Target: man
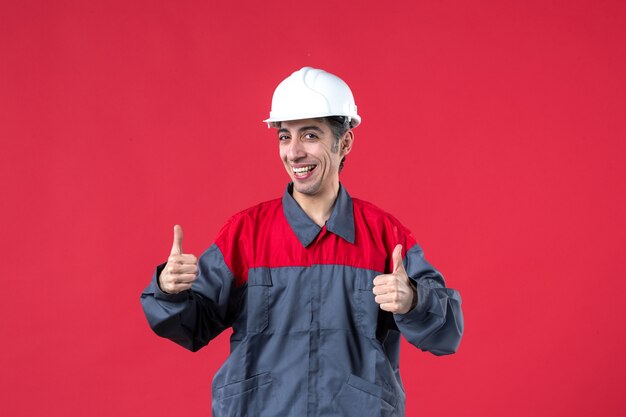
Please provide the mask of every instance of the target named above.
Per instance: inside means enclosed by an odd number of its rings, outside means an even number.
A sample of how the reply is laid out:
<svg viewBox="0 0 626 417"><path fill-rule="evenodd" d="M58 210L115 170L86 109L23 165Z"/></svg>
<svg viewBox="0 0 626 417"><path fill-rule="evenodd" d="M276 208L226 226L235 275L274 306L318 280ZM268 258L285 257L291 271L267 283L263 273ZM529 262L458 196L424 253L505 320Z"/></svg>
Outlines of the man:
<svg viewBox="0 0 626 417"><path fill-rule="evenodd" d="M399 373L400 334L417 347L438 355L456 352L464 328L458 292L445 287L442 276L427 262L411 234L396 219L367 202L351 198L339 181L339 173L354 142L353 129L360 123L352 93L341 79L324 71L305 67L285 79L275 90L269 119L264 121L278 130L280 156L291 181L282 198L263 203L234 215L220 231L214 244L198 259L182 251L182 229L175 225L173 246L167 263L158 267L141 300L153 331L195 352L228 327L233 327L230 355L213 380L213 416L404 416L405 397Z"/></svg>

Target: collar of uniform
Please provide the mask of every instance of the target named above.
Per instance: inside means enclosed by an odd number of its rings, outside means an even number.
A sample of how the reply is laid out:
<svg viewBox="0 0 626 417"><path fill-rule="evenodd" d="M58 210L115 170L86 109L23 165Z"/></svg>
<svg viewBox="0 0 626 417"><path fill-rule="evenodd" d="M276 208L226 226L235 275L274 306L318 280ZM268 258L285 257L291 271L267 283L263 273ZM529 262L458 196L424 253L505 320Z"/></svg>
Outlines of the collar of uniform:
<svg viewBox="0 0 626 417"><path fill-rule="evenodd" d="M311 220L294 199L292 195L293 187L293 183L289 183L282 199L283 211L290 226L305 248L317 237L322 228ZM355 236L354 223L353 204L351 198L343 186L340 184L339 192L333 210L329 219L326 223L327 230L341 237L350 243L354 243L354 234Z"/></svg>

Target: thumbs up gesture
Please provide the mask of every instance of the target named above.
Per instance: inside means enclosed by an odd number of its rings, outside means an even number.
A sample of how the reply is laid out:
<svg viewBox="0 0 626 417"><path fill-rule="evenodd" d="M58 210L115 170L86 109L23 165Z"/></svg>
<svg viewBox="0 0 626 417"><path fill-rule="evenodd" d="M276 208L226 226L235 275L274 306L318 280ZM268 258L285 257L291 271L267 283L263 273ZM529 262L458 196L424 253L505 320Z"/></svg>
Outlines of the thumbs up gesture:
<svg viewBox="0 0 626 417"><path fill-rule="evenodd" d="M417 303L417 293L410 281L407 274L402 261L402 245L397 244L392 254L393 264L393 270L391 274L378 275L373 282L374 285L373 292L375 296L375 300L380 306L382 310L391 312L397 314L403 314L409 312Z"/></svg>
<svg viewBox="0 0 626 417"><path fill-rule="evenodd" d="M183 234L181 226L177 225L174 228L174 239L170 255L167 263L160 275L158 279L161 290L167 293L172 294L178 293L182 291L190 289L197 276L198 271L197 262L197 258L191 254L183 254L182 244Z"/></svg>

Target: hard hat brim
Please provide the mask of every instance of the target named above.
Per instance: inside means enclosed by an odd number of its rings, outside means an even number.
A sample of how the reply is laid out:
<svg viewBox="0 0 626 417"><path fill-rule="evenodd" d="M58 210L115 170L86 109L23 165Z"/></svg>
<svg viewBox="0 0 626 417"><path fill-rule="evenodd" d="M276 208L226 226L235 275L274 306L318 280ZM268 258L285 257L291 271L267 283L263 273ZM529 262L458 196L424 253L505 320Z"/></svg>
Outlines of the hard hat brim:
<svg viewBox="0 0 626 417"><path fill-rule="evenodd" d="M315 119L320 118L337 116L346 117L350 119L351 123L351 128L357 127L361 122L360 116L356 115L330 114L324 114L314 115L308 114L306 115L299 115L276 117L271 117L271 116L267 119L263 120L263 123L269 124L278 122L298 120Z"/></svg>

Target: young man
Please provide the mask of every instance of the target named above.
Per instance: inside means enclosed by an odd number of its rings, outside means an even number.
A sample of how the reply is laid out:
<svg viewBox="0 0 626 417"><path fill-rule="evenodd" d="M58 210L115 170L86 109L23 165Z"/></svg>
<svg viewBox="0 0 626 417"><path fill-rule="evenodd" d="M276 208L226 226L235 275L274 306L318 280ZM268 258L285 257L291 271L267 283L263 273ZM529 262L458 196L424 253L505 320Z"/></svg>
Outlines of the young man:
<svg viewBox="0 0 626 417"><path fill-rule="evenodd" d="M263 203L234 215L220 231L214 244L198 259L182 252L182 229L175 225L173 246L167 263L158 267L151 282L142 295L142 305L153 331L195 352L228 327L232 327L231 354L213 380L213 416L404 416L405 397L398 368L401 335L418 348L440 355L456 352L463 330L461 299L456 290L446 288L441 274L426 262L411 233L394 218L368 202L351 198L339 181L339 173L354 141L353 129L361 122L349 87L340 78L321 70L305 67L285 79L275 90L268 124L277 129L280 157L291 180L282 198Z"/></svg>

